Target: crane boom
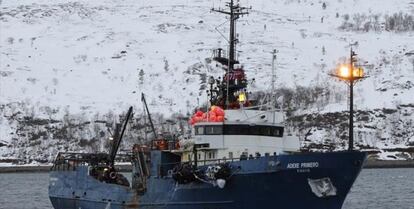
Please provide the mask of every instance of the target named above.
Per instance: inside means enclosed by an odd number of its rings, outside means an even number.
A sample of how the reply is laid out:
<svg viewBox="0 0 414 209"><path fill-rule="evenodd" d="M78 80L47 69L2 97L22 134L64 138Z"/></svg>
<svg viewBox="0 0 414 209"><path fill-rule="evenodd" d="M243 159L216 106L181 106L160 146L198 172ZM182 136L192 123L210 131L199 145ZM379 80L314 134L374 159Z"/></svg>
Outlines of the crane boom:
<svg viewBox="0 0 414 209"><path fill-rule="evenodd" d="M151 128L155 138L156 139L158 138L155 130L154 125L152 121L151 117L146 101L144 93L142 93L141 100L143 103L147 113Z"/></svg>
<svg viewBox="0 0 414 209"><path fill-rule="evenodd" d="M114 140L112 147L110 151L110 165L113 166L114 164L115 158L119 148L119 146L122 140L128 122L132 113L133 108L131 106L128 111L124 123L121 133L119 133L120 129L120 124L117 124L116 126Z"/></svg>

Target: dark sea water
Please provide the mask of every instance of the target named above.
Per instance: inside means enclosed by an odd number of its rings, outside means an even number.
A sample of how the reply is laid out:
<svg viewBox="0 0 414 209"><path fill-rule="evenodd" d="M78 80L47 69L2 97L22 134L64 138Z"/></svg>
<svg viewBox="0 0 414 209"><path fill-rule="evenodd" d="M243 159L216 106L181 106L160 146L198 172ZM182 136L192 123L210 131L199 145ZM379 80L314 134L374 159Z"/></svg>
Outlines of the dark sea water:
<svg viewBox="0 0 414 209"><path fill-rule="evenodd" d="M353 187L344 204L343 209L414 209L414 169L364 169L361 173ZM0 174L0 209L52 209L47 193L48 183L48 173L12 173L10 174Z"/></svg>

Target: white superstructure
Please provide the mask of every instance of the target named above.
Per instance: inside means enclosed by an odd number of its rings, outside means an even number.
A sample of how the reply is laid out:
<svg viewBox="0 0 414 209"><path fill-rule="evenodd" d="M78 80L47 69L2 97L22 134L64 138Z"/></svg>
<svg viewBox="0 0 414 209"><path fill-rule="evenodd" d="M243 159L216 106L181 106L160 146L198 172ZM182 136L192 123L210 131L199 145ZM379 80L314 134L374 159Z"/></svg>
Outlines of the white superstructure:
<svg viewBox="0 0 414 209"><path fill-rule="evenodd" d="M197 160L228 159L268 155L299 151L300 146L298 137L288 136L284 133L283 114L277 111L264 111L256 110L238 109L236 110L225 110L225 118L224 122L199 122L194 125L192 141L197 148ZM185 158L193 159L190 155Z"/></svg>

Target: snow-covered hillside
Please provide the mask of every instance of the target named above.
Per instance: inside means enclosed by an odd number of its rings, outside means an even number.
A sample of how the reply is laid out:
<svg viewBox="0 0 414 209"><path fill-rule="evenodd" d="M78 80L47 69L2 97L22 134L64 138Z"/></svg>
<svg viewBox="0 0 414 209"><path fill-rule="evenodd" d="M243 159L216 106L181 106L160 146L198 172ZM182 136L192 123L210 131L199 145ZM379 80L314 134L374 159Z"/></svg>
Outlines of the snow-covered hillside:
<svg viewBox="0 0 414 209"><path fill-rule="evenodd" d="M52 156L58 150L83 150L93 138L100 142L106 138L106 134L95 134L107 129L95 125L94 121L111 120L132 105L139 112L143 109L140 100L141 91L146 93L152 111L168 115L175 113L186 114L207 100L204 87L206 76L219 76L223 73L210 60L214 48L226 48L227 44L218 32L227 33L227 29L223 15L209 12L212 7L223 7L225 1L151 0L0 0L0 152L1 158L38 158L43 153ZM370 77L356 86L355 109L368 114L373 127L378 128L373 135L370 129L361 129L361 140L376 141L369 144L369 149L382 149L388 146L407 149L414 146L414 116L412 107L414 103L414 0L335 0L331 1L313 0L242 0L243 5L253 7L249 15L240 19L237 29L240 41L238 48L240 61L244 64L248 77L257 79L251 86L252 91L269 91L271 67L271 51L277 48L277 85L280 90L279 97L280 106L292 112L293 134L303 135L304 127L299 121L305 117L319 117L347 111L347 86L327 75L337 64L345 60L352 44ZM306 124L313 136L306 138L318 144L322 138L341 136L330 134L326 127L308 120ZM97 129L87 134L77 130L73 134L49 132L51 127L60 130L82 123L89 130ZM395 111L405 116L393 114L391 118L378 116L383 109ZM404 128L403 134L391 135L397 125ZM70 141L67 146L52 146L65 140ZM88 142L82 148L77 146L81 139ZM387 158L388 154L381 154L381 158ZM25 121L32 121L27 127Z"/></svg>

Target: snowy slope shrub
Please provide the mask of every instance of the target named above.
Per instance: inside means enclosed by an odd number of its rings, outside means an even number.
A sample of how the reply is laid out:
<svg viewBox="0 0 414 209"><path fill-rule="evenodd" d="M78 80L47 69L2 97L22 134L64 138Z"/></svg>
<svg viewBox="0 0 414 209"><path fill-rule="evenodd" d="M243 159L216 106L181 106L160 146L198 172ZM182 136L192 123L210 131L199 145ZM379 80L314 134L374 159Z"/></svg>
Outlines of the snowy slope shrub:
<svg viewBox="0 0 414 209"><path fill-rule="evenodd" d="M385 30L390 31L399 32L414 31L414 17L413 15L403 14L401 11L400 13L396 13L390 16L385 16Z"/></svg>
<svg viewBox="0 0 414 209"><path fill-rule="evenodd" d="M374 31L377 32L384 31L397 32L401 32L414 31L414 16L409 14L404 14L401 12L390 15L379 15L381 14L367 15L358 13L352 15L351 19L348 14L343 16L343 22L339 28L341 30L347 31L366 32Z"/></svg>

